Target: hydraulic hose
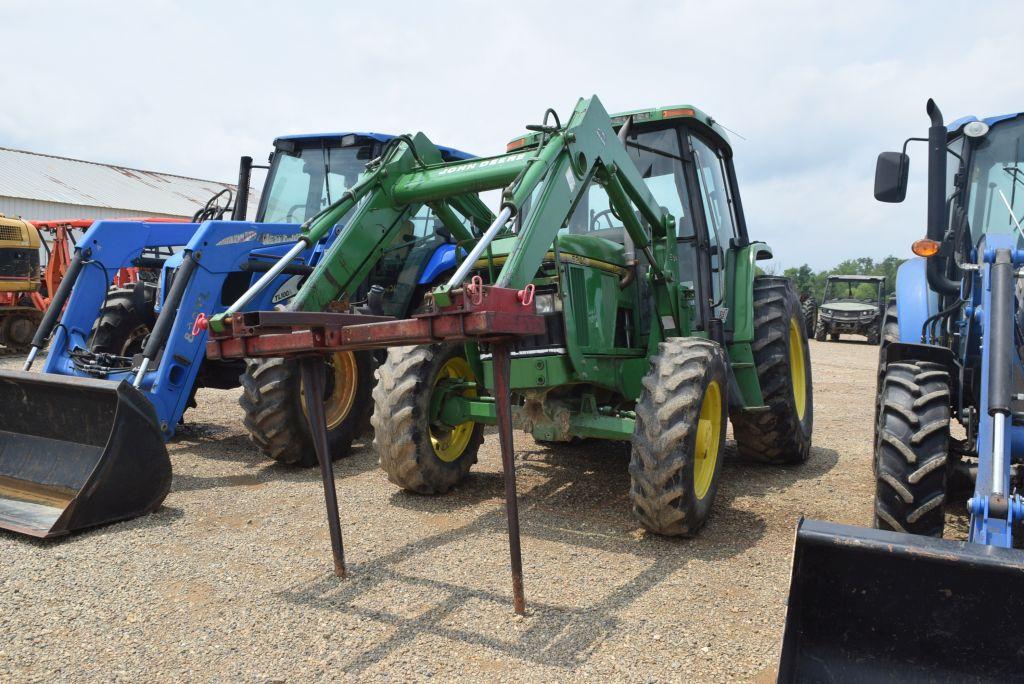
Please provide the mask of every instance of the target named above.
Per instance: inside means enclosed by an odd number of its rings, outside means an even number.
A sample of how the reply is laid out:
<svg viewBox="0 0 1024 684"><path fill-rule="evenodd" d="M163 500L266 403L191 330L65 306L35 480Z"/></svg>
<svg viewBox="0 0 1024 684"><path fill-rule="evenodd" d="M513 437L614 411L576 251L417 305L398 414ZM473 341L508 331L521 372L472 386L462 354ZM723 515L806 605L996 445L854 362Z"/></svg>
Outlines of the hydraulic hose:
<svg viewBox="0 0 1024 684"><path fill-rule="evenodd" d="M82 269L85 260L82 255L81 250L76 250L69 264L66 272L43 316L39 326L34 335L29 353L23 367L24 372L30 369L38 352L45 344L57 322L71 293L73 287Z"/></svg>
<svg viewBox="0 0 1024 684"><path fill-rule="evenodd" d="M186 252L175 274L169 291L153 329L148 338L142 353L143 357L142 362L133 383L136 388L140 387L145 374L150 365L162 348L168 337L184 294L190 282L192 275L199 263L191 250Z"/></svg>

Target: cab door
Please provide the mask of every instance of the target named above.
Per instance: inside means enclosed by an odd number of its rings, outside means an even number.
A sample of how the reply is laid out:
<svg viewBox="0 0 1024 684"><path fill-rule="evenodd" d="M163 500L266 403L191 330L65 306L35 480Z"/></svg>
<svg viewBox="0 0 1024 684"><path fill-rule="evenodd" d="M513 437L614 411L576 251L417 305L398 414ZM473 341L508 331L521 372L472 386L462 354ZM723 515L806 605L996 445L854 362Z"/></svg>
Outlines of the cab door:
<svg viewBox="0 0 1024 684"><path fill-rule="evenodd" d="M740 231L738 227L736 205L729 180L727 160L723 152L700 137L691 134L688 138L690 152L692 156L698 190L707 236L707 260L710 277L710 287L709 306L713 316L725 322L728 314L726 306L728 282L727 273L728 251L739 243Z"/></svg>

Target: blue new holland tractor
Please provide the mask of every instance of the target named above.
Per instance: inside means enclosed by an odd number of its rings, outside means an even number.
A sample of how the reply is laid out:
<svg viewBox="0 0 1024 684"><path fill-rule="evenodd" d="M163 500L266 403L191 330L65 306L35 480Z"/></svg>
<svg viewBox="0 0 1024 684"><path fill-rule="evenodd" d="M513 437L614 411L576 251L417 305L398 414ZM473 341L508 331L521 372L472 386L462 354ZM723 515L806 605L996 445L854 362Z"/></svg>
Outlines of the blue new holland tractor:
<svg viewBox="0 0 1024 684"><path fill-rule="evenodd" d="M927 138L911 138L928 143L927 231L911 248L916 255L898 270L895 303L886 314L880 350L873 469L875 486L873 530L816 521L802 521L798 530L779 681L1016 681L1024 677L1024 650L1018 632L1024 612L1024 505L1024 258L1024 113L985 118L965 117L945 126L939 108L930 100L926 108L931 121ZM901 202L906 196L910 158L904 151L881 153L876 166L875 197L882 202ZM949 521L966 533L966 542L943 539Z"/></svg>
<svg viewBox="0 0 1024 684"><path fill-rule="evenodd" d="M171 467L164 442L173 436L199 387L229 388L245 385L242 403L254 441L279 461L302 462L298 455L311 451L298 372L279 365L206 360L206 319L227 309L257 279L269 279L268 286L245 307L266 310L287 304L345 223L339 223L323 240L301 251L282 272L267 273L300 239L300 224L315 216L351 186L366 167L396 138L375 132L286 136L276 140L255 222L244 220L252 160L243 156L233 220L202 220L215 214L206 207L191 224L100 220L79 240L66 275L38 329L23 371L0 371L0 528L46 538L144 513L159 506L171 486ZM382 315L403 315L418 303L417 295L455 264L455 242L427 209L414 216L395 243L378 256L358 297L344 305ZM367 424L375 360L370 354L349 354L325 361L324 402L333 409L330 437L333 457L343 456ZM119 289L110 287L119 269L133 266L159 275ZM50 345L41 372L28 372L47 341ZM467 159L470 155L446 147L441 154L447 160Z"/></svg>

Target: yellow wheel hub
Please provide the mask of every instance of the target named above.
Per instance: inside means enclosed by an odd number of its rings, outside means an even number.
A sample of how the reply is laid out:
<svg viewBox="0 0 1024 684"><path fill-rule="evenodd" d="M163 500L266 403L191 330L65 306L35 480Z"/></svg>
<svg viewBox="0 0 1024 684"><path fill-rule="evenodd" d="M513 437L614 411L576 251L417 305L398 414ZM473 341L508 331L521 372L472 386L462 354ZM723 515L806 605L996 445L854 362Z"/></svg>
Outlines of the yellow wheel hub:
<svg viewBox="0 0 1024 684"><path fill-rule="evenodd" d="M452 427L434 424L430 425L430 438L434 452L441 461L452 462L458 459L464 452L470 443L475 425L474 421L467 421ZM434 388L443 380L450 379L473 381L474 379L471 369L466 359L457 356L448 360L440 369L433 383ZM477 398L477 393L475 389L467 389L461 392L461 396L468 398Z"/></svg>
<svg viewBox="0 0 1024 684"><path fill-rule="evenodd" d="M789 324L789 346L791 381L798 418L802 421L805 415L807 402L806 362L800 330L801 324L794 317Z"/></svg>
<svg viewBox="0 0 1024 684"><path fill-rule="evenodd" d="M328 430L334 430L345 420L353 406L358 385L358 368L354 352L339 352L332 355L326 362L328 372L325 385L324 408L325 417ZM306 413L306 405L305 388L303 388L301 401L303 412Z"/></svg>
<svg viewBox="0 0 1024 684"><path fill-rule="evenodd" d="M697 429L694 458L694 493L698 499L702 499L707 495L712 483L720 450L723 419L721 387L717 381L712 381L707 387L701 405Z"/></svg>

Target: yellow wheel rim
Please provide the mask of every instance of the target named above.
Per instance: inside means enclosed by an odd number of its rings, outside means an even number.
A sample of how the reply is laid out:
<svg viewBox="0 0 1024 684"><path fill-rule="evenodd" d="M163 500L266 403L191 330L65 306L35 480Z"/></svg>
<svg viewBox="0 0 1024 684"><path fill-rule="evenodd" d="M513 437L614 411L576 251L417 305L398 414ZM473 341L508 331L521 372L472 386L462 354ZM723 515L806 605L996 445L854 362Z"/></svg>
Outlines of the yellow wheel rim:
<svg viewBox="0 0 1024 684"><path fill-rule="evenodd" d="M430 438L434 452L441 461L452 462L458 459L464 452L470 443L475 425L474 421L467 421L453 427L431 424L430 429ZM444 379L474 380L470 366L465 358L457 356L448 360L440 369L433 383L434 388ZM477 394L476 389L467 389L460 394L467 398L476 398Z"/></svg>
<svg viewBox="0 0 1024 684"><path fill-rule="evenodd" d="M721 389L717 381L712 381L706 389L701 405L696 438L694 468L694 491L697 498L702 500L707 494L713 481L721 443L722 422L723 418Z"/></svg>
<svg viewBox="0 0 1024 684"><path fill-rule="evenodd" d="M358 368L354 352L340 352L332 355L327 361L328 373L325 385L324 410L326 422L328 430L334 430L343 422L350 412L353 406L358 385ZM307 412L305 392L303 387L301 401L303 412Z"/></svg>
<svg viewBox="0 0 1024 684"><path fill-rule="evenodd" d="M791 381L798 418L802 421L805 415L807 400L806 363L800 329L798 321L794 317L791 321L789 331L789 346Z"/></svg>

